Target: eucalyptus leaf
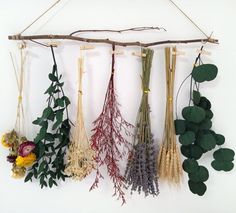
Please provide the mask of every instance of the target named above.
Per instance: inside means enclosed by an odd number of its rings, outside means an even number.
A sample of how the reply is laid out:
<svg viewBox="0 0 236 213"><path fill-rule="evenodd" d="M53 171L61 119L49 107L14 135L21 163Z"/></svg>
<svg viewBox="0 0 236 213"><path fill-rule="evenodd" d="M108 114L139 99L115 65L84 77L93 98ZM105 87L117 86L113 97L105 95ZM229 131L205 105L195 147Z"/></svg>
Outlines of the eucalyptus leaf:
<svg viewBox="0 0 236 213"><path fill-rule="evenodd" d="M208 119L203 120L200 124L199 129L201 130L205 130L203 129L207 130L211 129L212 125L212 121Z"/></svg>
<svg viewBox="0 0 236 213"><path fill-rule="evenodd" d="M207 189L206 185L202 182L196 183L190 180L189 179L188 183L190 190L193 194L196 194L200 196L204 195L204 193L205 193Z"/></svg>
<svg viewBox="0 0 236 213"><path fill-rule="evenodd" d="M199 182L203 182L207 181L209 177L209 173L207 169L203 166L197 166L199 167L195 170L196 171L188 174L190 180L197 183Z"/></svg>
<svg viewBox="0 0 236 213"><path fill-rule="evenodd" d="M215 79L217 75L218 71L218 68L213 64L201 64L203 65L195 66L192 72L192 76L193 78L196 82L201 83L207 81L211 81Z"/></svg>
<svg viewBox="0 0 236 213"><path fill-rule="evenodd" d="M185 121L180 119L176 119L174 122L175 126L175 131L176 135L184 134L186 129L185 125Z"/></svg>
<svg viewBox="0 0 236 213"><path fill-rule="evenodd" d="M185 161L184 159L183 166L183 170L188 173L193 173L197 171L198 169L198 164L196 160L192 159L186 159Z"/></svg>
<svg viewBox="0 0 236 213"><path fill-rule="evenodd" d="M202 97L201 96L200 101L198 105L200 107L206 110L210 110L211 108L211 103L206 97Z"/></svg>
<svg viewBox="0 0 236 213"><path fill-rule="evenodd" d="M58 81L58 79L54 74L50 73L48 76L51 81Z"/></svg>
<svg viewBox="0 0 236 213"><path fill-rule="evenodd" d="M234 159L235 154L233 150L231 149L225 148L221 148L217 150L213 153L214 160L215 159L219 161L233 161Z"/></svg>
<svg viewBox="0 0 236 213"><path fill-rule="evenodd" d="M214 136L211 134L206 134L202 136L201 135L200 141L199 143L202 148L209 151L210 150L214 149L216 145L216 141Z"/></svg>
<svg viewBox="0 0 236 213"><path fill-rule="evenodd" d="M186 132L182 135L179 136L179 142L183 145L188 145L192 144L195 140L195 133L191 131L188 131Z"/></svg>
<svg viewBox="0 0 236 213"><path fill-rule="evenodd" d="M201 96L200 92L199 92L195 90L193 90L193 101L195 105L199 104Z"/></svg>
<svg viewBox="0 0 236 213"><path fill-rule="evenodd" d="M219 134L215 134L216 144L219 145L223 145L225 142L225 137L223 135Z"/></svg>
<svg viewBox="0 0 236 213"><path fill-rule="evenodd" d="M184 118L188 121L195 123L199 123L204 120L206 115L205 110L204 110L201 108L197 106L187 106L189 107L185 107L182 111L182 114Z"/></svg>
<svg viewBox="0 0 236 213"><path fill-rule="evenodd" d="M191 158L195 159L196 160L200 159L203 153L203 152L202 148L197 145L192 145L190 148L190 154Z"/></svg>
<svg viewBox="0 0 236 213"><path fill-rule="evenodd" d="M229 162L220 161L216 160L214 160L213 162L212 160L211 166L217 171L230 171L234 168L234 164L233 163L229 161Z"/></svg>
<svg viewBox="0 0 236 213"><path fill-rule="evenodd" d="M47 119L53 112L52 108L49 106L48 107L44 109L43 113L42 118Z"/></svg>

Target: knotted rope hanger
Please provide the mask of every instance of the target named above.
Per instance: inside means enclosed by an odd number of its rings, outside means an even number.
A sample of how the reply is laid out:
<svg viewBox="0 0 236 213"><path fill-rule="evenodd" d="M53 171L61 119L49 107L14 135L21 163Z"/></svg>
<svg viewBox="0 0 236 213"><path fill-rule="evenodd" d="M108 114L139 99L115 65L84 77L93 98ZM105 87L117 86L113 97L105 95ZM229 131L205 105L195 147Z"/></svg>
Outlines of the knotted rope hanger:
<svg viewBox="0 0 236 213"><path fill-rule="evenodd" d="M64 40L72 40L81 42L92 43L100 43L126 47L127 46L136 46L147 47L160 45L167 44L178 44L197 43L201 42L202 43L209 43L218 44L218 39L211 38L211 36L207 36L207 35L189 16L176 4L171 0L170 1L196 28L207 38L200 39L202 38L197 39L179 40L168 40L145 43L139 41L131 42L124 42L107 39L87 38L73 35L78 33L85 32L117 32L119 33L129 31L133 31L156 30L165 30L164 28L160 27L142 27L126 29L118 30L79 30L69 34L70 35L33 35L23 36L22 34L47 13L58 4L61 0L58 0L38 17L36 19L17 35L12 35L8 36L9 41L10 40L29 40L34 42L43 46L49 47L51 45L46 45L34 40L52 39L57 40L57 39Z"/></svg>

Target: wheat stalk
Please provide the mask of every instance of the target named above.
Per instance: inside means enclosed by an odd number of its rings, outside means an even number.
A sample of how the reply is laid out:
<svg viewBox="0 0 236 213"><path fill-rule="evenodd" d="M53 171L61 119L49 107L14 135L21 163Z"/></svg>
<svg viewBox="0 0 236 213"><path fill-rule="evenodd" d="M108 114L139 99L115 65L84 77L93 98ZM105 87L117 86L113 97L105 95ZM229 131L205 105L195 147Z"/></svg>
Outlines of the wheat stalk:
<svg viewBox="0 0 236 213"><path fill-rule="evenodd" d="M179 148L177 147L174 123L173 108L173 100L174 82L176 62L176 54L172 54L172 52L176 52L176 47L170 48L170 47L165 48L166 72L166 86L167 94L166 105L165 124L162 144L159 152L158 163L158 170L159 176L161 180L165 180L169 182L174 184L179 185L181 180L182 174L182 169L181 165L180 158Z"/></svg>

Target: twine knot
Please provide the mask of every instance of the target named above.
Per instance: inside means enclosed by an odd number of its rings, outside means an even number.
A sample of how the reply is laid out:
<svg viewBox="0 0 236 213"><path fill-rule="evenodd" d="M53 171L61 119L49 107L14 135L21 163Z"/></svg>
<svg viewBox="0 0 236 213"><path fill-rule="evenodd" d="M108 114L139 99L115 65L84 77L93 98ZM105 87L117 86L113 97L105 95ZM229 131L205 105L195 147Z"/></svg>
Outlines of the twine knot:
<svg viewBox="0 0 236 213"><path fill-rule="evenodd" d="M21 96L19 96L18 99L19 102L22 102L23 97Z"/></svg>

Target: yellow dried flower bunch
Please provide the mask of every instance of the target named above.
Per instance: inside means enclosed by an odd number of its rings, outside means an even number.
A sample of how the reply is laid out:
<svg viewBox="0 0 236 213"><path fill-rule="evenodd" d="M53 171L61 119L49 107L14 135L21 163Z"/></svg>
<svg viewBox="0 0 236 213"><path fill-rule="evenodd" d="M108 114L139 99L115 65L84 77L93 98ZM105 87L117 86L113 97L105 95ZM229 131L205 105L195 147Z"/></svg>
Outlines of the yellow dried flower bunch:
<svg viewBox="0 0 236 213"><path fill-rule="evenodd" d="M15 130L11 130L13 131L7 133L2 136L1 142L4 147L9 149L9 154L7 157L7 161L12 164L12 177L17 178L21 178L25 176L26 168L27 167L31 166L36 160L36 156L32 151L34 150L35 146L34 142L27 141L26 137L23 137L19 136Z"/></svg>

